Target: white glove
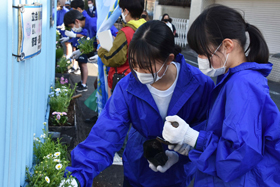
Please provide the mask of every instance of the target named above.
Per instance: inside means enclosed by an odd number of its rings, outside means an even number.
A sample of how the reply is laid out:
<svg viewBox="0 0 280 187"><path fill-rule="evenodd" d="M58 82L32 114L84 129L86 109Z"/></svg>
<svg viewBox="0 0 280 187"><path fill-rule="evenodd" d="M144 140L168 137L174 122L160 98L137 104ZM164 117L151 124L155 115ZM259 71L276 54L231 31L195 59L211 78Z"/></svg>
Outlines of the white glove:
<svg viewBox="0 0 280 187"><path fill-rule="evenodd" d="M93 63L97 63L98 57L98 55L95 55L93 56L89 58L88 57L88 62Z"/></svg>
<svg viewBox="0 0 280 187"><path fill-rule="evenodd" d="M183 143L185 144L177 144L176 146L172 145L168 145L168 148L171 150L173 150L181 154L182 155L187 156L191 147L190 145Z"/></svg>
<svg viewBox="0 0 280 187"><path fill-rule="evenodd" d="M199 132L193 129L182 119L176 115L174 116L170 116L166 117L166 121L164 125L162 134L163 138L173 144L183 144L185 143L193 147L195 146L197 139L199 135ZM180 125L176 128L171 125L171 122L176 122Z"/></svg>
<svg viewBox="0 0 280 187"><path fill-rule="evenodd" d="M66 30L65 33L65 35L72 38L76 38L76 34L72 31L70 31Z"/></svg>
<svg viewBox="0 0 280 187"><path fill-rule="evenodd" d="M60 185L58 186L61 187L62 187L67 184L69 185L69 184L73 187L78 187L79 186L77 182L74 178L70 178L66 180L65 179L61 181Z"/></svg>
<svg viewBox="0 0 280 187"><path fill-rule="evenodd" d="M148 161L149 163L149 167L155 172L159 171L159 172L163 173L165 172L172 166L176 163L177 163L179 159L179 155L175 152L174 151L170 151L166 150L165 153L167 155L168 159L164 166L159 166L155 167L153 164Z"/></svg>
<svg viewBox="0 0 280 187"><path fill-rule="evenodd" d="M62 25L55 27L58 29L65 30L65 25L63 23Z"/></svg>
<svg viewBox="0 0 280 187"><path fill-rule="evenodd" d="M81 54L81 51L79 50L74 51L71 55L70 58L74 59L78 59Z"/></svg>
<svg viewBox="0 0 280 187"><path fill-rule="evenodd" d="M62 43L66 42L71 38L67 37L62 37L60 40Z"/></svg>

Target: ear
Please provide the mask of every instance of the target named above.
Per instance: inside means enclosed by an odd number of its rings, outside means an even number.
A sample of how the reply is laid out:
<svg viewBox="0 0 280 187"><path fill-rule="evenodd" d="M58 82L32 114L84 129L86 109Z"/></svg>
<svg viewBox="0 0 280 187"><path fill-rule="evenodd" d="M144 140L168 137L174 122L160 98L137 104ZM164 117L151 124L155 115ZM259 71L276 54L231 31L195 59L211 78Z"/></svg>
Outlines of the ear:
<svg viewBox="0 0 280 187"><path fill-rule="evenodd" d="M233 40L226 38L225 40L224 38L223 44L225 48L226 52L227 55L228 53L232 52L233 48L234 50L235 42L234 44Z"/></svg>
<svg viewBox="0 0 280 187"><path fill-rule="evenodd" d="M174 60L175 56L172 52L169 56L166 64L169 65L170 65L173 60Z"/></svg>
<svg viewBox="0 0 280 187"><path fill-rule="evenodd" d="M124 14L128 14L127 15L130 13L125 7Z"/></svg>
<svg viewBox="0 0 280 187"><path fill-rule="evenodd" d="M79 6L77 9L81 14L83 11Z"/></svg>

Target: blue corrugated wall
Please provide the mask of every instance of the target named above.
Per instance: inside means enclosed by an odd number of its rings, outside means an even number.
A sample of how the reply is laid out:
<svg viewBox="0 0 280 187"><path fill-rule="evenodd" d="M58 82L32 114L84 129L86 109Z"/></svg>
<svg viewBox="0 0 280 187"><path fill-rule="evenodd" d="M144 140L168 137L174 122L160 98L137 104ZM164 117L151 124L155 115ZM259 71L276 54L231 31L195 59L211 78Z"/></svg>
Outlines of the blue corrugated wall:
<svg viewBox="0 0 280 187"><path fill-rule="evenodd" d="M25 166L32 166L33 150L33 134L36 133L36 136L40 136L44 127L43 122L44 122L48 103L48 95L50 87L54 83L55 67L55 23L54 27L50 28L50 18L51 8L49 0L39 0L35 1L27 0L0 0L0 36L1 40L0 45L0 55L1 59L0 74L0 100L1 104L0 109L0 187L18 187L24 184L25 178ZM31 4L37 2L43 4L42 27L42 52L37 56L23 62L17 62L16 58L12 57L12 53L17 54L18 36L18 16L17 9L11 7L14 5L23 4Z"/></svg>

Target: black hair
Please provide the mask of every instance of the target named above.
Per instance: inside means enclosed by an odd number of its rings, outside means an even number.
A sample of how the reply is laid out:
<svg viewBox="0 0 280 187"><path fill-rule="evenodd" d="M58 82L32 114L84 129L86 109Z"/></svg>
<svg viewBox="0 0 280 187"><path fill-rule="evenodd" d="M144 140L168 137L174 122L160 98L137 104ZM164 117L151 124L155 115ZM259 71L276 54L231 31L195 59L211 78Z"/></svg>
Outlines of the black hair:
<svg viewBox="0 0 280 187"><path fill-rule="evenodd" d="M127 9L129 12L132 18L136 19L140 18L141 15L144 9L144 0L120 0L119 3L120 8L124 9L123 10Z"/></svg>
<svg viewBox="0 0 280 187"><path fill-rule="evenodd" d="M78 8L82 8L80 9L84 10L84 1L82 0L75 0L71 2L71 7L77 9Z"/></svg>
<svg viewBox="0 0 280 187"><path fill-rule="evenodd" d="M238 41L245 52L245 53L250 50L247 57L247 62L268 63L269 53L268 47L265 41L263 36L258 28L245 22L242 16L238 11L228 7L221 5L215 5L209 7L200 14L193 23L190 28L187 37L189 46L197 53L201 55L206 55L209 60L213 53L213 49L210 49L210 46L218 47L226 38L230 39L234 39ZM247 38L245 32L247 31L249 35L250 41L249 47L245 50L244 50Z"/></svg>
<svg viewBox="0 0 280 187"><path fill-rule="evenodd" d="M85 18L82 13L81 13L77 10L71 10L67 12L64 16L64 22L65 26L68 26L70 24L75 24L75 20L77 19L82 21L86 19Z"/></svg>
<svg viewBox="0 0 280 187"><path fill-rule="evenodd" d="M164 21L165 20L164 17L167 16L170 18L168 20L171 24L171 19L169 15L166 13L164 14L163 15L161 21Z"/></svg>
<svg viewBox="0 0 280 187"><path fill-rule="evenodd" d="M153 67L156 63L156 61L160 61L165 63L171 53L175 55L175 50L174 37L172 32L168 26L164 23L160 21L153 20L145 23L137 29L130 43L128 53L128 58L131 71L136 78L135 72L132 70L137 67L138 68L147 70L153 74Z"/></svg>

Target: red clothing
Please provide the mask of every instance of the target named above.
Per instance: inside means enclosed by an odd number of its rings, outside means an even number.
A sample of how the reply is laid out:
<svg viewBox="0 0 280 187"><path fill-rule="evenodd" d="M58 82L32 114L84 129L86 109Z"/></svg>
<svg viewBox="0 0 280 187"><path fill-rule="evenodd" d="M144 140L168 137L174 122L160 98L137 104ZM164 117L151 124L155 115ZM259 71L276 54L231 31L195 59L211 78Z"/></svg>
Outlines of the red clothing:
<svg viewBox="0 0 280 187"><path fill-rule="evenodd" d="M120 30L124 32L127 40L127 51L129 46L129 45L132 39L133 35L135 32L131 27L125 26L127 27L124 27ZM127 52L127 58L126 62L122 65L118 67L117 68L117 73L120 74L122 74L126 69L125 75L129 74L131 71L129 66L128 57L128 50ZM113 76L116 71L116 68L112 67L111 67L108 73L108 84L110 88L112 88L113 80Z"/></svg>

